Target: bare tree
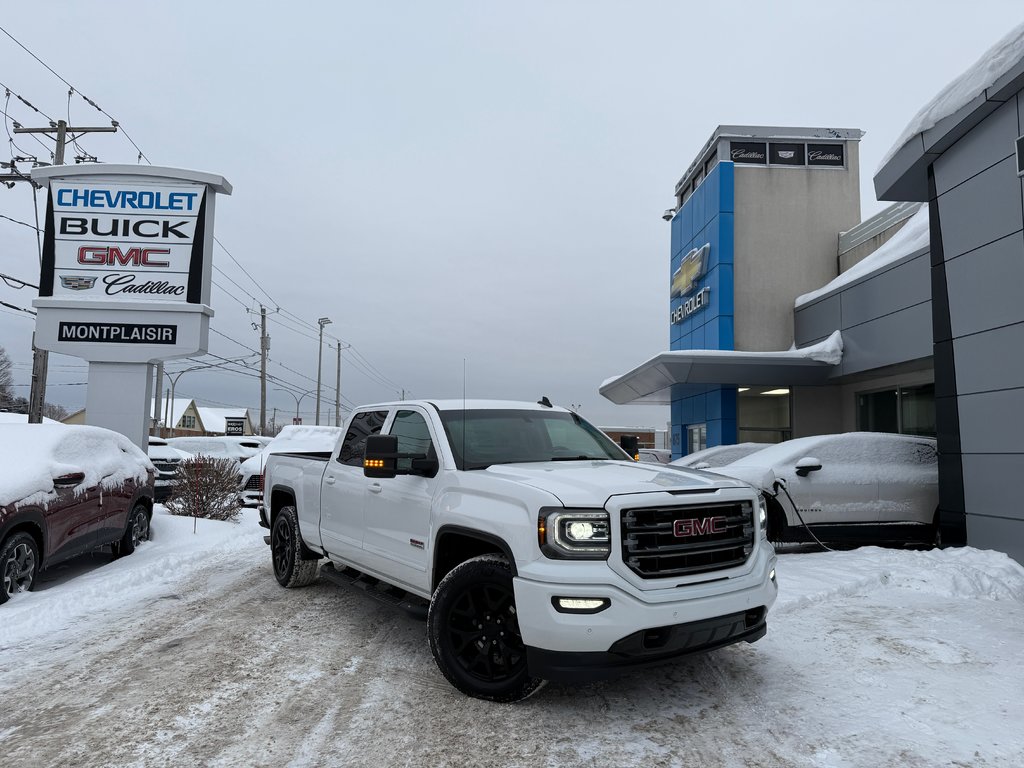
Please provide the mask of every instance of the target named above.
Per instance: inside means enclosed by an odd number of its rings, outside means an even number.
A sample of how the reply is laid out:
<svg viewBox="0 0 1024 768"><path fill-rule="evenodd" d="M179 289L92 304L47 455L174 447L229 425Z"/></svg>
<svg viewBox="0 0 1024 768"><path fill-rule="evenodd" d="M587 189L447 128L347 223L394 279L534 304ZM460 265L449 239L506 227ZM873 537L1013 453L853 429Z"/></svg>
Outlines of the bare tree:
<svg viewBox="0 0 1024 768"><path fill-rule="evenodd" d="M43 417L57 421L61 421L69 415L69 411L64 406L54 403L46 402L43 407Z"/></svg>
<svg viewBox="0 0 1024 768"><path fill-rule="evenodd" d="M13 365L4 348L0 346L0 409L8 409L14 400L13 387Z"/></svg>

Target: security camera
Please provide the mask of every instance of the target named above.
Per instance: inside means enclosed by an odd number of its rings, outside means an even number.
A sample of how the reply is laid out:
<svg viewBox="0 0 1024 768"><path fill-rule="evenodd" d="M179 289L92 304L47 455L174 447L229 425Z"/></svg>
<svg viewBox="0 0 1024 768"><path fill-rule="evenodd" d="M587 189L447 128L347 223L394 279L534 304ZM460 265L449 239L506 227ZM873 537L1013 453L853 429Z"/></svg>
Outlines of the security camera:
<svg viewBox="0 0 1024 768"><path fill-rule="evenodd" d="M672 208L673 209L666 209L662 216L663 220L667 221L671 221L674 217L676 213L676 209Z"/></svg>

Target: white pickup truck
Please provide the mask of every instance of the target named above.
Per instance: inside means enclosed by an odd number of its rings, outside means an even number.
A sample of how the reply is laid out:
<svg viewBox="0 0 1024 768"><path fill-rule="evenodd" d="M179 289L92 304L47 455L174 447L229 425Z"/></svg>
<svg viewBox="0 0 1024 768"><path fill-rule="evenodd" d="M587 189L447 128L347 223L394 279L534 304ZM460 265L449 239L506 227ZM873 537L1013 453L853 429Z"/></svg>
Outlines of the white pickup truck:
<svg viewBox="0 0 1024 768"><path fill-rule="evenodd" d="M539 404L496 401L404 401L357 408L330 454L271 454L266 467L264 514L276 580L285 587L305 586L316 578L320 559L330 560L320 572L335 581L360 578L393 596L397 592L426 606L428 640L438 667L451 684L468 695L500 702L528 697L548 680L585 681L690 653L758 639L766 633L766 616L777 595L775 552L765 536L765 505L758 492L745 483L707 473L633 461L604 434L571 411L549 405L546 398Z"/></svg>

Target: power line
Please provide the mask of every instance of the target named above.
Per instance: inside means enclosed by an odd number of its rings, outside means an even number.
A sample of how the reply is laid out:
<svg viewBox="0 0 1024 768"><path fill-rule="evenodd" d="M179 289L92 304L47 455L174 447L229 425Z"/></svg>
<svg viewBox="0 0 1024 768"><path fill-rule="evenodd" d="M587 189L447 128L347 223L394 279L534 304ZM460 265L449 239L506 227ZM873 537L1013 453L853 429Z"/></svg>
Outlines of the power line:
<svg viewBox="0 0 1024 768"><path fill-rule="evenodd" d="M4 34L68 87L72 91L77 94L87 103L111 120L112 125L120 128L121 132L135 148L138 152L139 159L145 159L147 163L152 164L148 157L143 153L141 149L119 123L119 122L95 102L74 86L16 38L1 25L0 30Z"/></svg>
<svg viewBox="0 0 1024 768"><path fill-rule="evenodd" d="M35 316L37 313L33 310L23 308L0 300L0 306L2 306L13 310L17 310Z"/></svg>
<svg viewBox="0 0 1024 768"><path fill-rule="evenodd" d="M278 304L262 286L245 268L222 243L215 235L214 241L222 249L257 288L260 292L264 294L272 305L277 308ZM252 296L253 299L259 303L259 300ZM241 286L238 286L242 291Z"/></svg>
<svg viewBox="0 0 1024 768"><path fill-rule="evenodd" d="M13 223L18 224L38 232L39 228L29 223L21 221L5 215L0 214L0 218L7 220Z"/></svg>

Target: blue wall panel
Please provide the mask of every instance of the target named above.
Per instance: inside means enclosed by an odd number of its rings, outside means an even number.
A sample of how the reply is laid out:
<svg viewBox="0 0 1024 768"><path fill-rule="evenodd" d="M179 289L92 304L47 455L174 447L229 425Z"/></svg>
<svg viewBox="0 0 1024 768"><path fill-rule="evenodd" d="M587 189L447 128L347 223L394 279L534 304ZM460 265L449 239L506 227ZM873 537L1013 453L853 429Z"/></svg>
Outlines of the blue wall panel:
<svg viewBox="0 0 1024 768"><path fill-rule="evenodd" d="M670 255L670 277L678 269L682 255L707 243L710 248L705 274L696 287L695 293L705 287L710 288L708 305L694 313L680 323L670 326L671 349L734 349L734 301L733 278L734 248L734 170L731 162L724 162L715 167L687 200L673 221ZM736 388L709 387L701 388L673 386L672 419L673 454L676 458L687 450L686 429L689 425L707 424L708 446L736 442ZM684 299L670 299L670 313L684 303Z"/></svg>

